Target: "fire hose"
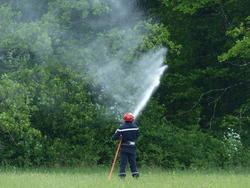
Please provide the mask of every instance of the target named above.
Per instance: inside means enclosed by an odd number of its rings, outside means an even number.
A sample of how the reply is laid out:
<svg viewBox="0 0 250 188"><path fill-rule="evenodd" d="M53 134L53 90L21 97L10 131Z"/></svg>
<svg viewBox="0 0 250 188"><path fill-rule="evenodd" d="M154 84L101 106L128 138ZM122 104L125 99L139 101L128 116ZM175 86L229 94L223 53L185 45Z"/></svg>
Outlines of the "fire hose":
<svg viewBox="0 0 250 188"><path fill-rule="evenodd" d="M111 179L115 164L117 160L117 158L120 148L122 141L122 137L120 137L120 141L117 147L116 153L114 158L113 162L109 175L109 179Z"/></svg>

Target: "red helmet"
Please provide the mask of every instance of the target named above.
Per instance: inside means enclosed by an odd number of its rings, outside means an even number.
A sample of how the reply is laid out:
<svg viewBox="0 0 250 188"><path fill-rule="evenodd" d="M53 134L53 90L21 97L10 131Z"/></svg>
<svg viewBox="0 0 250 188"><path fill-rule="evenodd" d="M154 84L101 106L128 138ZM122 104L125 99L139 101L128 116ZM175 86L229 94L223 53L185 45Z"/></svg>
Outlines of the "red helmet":
<svg viewBox="0 0 250 188"><path fill-rule="evenodd" d="M131 112L128 112L124 114L123 119L125 121L129 121L130 122L134 121L135 117L134 116Z"/></svg>

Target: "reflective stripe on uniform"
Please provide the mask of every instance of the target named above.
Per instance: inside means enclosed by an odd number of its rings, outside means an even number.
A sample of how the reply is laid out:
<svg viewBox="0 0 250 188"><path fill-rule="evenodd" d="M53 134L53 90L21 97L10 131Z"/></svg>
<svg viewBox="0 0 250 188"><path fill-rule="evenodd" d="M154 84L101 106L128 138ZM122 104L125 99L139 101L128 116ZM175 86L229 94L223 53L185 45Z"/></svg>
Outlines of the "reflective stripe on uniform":
<svg viewBox="0 0 250 188"><path fill-rule="evenodd" d="M131 141L127 141L129 142L122 143L122 145L135 145L135 142Z"/></svg>
<svg viewBox="0 0 250 188"><path fill-rule="evenodd" d="M138 172L132 172L132 175L136 175L140 173Z"/></svg>
<svg viewBox="0 0 250 188"><path fill-rule="evenodd" d="M127 129L117 129L116 132L121 132L130 131L139 130L139 128L129 128Z"/></svg>

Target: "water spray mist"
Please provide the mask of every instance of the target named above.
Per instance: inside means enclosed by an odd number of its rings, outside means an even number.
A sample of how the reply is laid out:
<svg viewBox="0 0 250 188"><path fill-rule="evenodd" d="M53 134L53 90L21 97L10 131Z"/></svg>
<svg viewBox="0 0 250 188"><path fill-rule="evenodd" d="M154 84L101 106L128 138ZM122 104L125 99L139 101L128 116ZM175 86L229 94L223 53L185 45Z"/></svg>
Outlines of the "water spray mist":
<svg viewBox="0 0 250 188"><path fill-rule="evenodd" d="M138 102L135 107L133 111L133 113L135 116L137 118L139 114L143 109L146 105L152 95L159 85L160 83L160 79L164 72L167 68L167 65L163 65L164 59L164 55L165 57L167 49L162 49L154 55L157 56L151 60L153 60L156 62L150 62L155 65L153 68L152 72L149 77L145 78L147 80L148 86L139 98Z"/></svg>

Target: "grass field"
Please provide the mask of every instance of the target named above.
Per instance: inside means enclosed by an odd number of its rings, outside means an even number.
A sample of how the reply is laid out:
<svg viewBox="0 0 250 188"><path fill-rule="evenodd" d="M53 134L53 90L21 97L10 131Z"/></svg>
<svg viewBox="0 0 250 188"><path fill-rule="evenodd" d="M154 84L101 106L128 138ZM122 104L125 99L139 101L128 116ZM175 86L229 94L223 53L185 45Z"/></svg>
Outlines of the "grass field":
<svg viewBox="0 0 250 188"><path fill-rule="evenodd" d="M0 169L0 188L83 188L87 187L110 188L116 187L117 188L132 188L136 187L143 188L159 188L163 187L170 188L250 188L250 170L241 170L219 171L166 171L159 169L141 169L141 177L137 180L130 177L130 172L125 180L120 180L117 176L117 172L114 172L112 179L108 180L109 169L99 168L75 168L37 169Z"/></svg>

